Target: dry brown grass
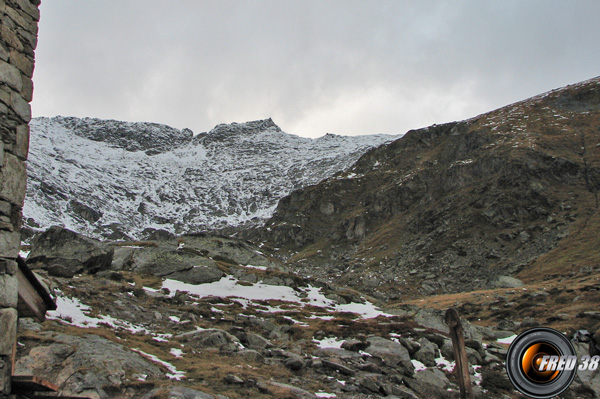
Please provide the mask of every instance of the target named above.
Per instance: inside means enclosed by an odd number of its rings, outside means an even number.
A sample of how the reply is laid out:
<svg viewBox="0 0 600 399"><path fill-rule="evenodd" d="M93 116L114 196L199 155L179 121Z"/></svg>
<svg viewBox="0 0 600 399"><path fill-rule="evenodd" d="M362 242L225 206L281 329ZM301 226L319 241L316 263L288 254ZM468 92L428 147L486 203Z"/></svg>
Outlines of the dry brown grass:
<svg viewBox="0 0 600 399"><path fill-rule="evenodd" d="M527 318L531 318L543 326L554 328L560 331L571 332L580 329L595 331L600 327L600 320L583 316L583 312L596 310L600 299L600 276L596 272L589 275L570 278L559 278L527 285L523 288L486 290L463 293L440 295L417 299L405 303L422 307L444 310L450 307L458 308L462 316L479 325L493 325L506 318L516 321L521 321ZM541 292L549 295L537 295Z"/></svg>

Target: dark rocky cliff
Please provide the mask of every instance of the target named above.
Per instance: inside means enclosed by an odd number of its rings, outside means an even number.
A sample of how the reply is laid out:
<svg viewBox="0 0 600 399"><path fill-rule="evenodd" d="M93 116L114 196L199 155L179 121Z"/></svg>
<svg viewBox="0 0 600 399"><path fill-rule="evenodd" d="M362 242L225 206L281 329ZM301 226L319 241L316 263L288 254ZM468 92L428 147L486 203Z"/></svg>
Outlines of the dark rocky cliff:
<svg viewBox="0 0 600 399"><path fill-rule="evenodd" d="M321 183L294 192L280 201L275 214L257 234L272 246L284 249L290 262L302 273L316 275L367 290L384 298L439 292L456 292L496 286L501 276L520 274L525 279L541 267L547 273L562 272L587 265L585 256L577 262L559 264L556 257L539 257L552 251L577 252L578 245L564 241L566 237L594 225L598 207L597 196L600 185L600 79L595 79L553 91L462 122L443 124L408 132L402 139L367 152L352 168ZM597 239L593 235L584 242Z"/></svg>

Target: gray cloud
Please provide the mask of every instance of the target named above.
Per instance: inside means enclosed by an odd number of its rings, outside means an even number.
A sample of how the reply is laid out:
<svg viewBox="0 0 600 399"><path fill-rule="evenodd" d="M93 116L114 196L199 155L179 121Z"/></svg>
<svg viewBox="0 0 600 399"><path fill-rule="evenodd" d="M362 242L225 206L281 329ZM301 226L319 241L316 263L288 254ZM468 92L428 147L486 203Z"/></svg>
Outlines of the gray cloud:
<svg viewBox="0 0 600 399"><path fill-rule="evenodd" d="M287 132L314 137L330 132L341 134L400 133L412 128L466 118L541 92L598 75L600 27L595 20L600 13L598 1L506 1L502 2L460 1L293 1L289 0L209 1L124 0L119 2L54 0L43 2L36 66L33 111L35 116L71 115L166 123L179 128L188 127L199 133L219 123L272 117Z"/></svg>

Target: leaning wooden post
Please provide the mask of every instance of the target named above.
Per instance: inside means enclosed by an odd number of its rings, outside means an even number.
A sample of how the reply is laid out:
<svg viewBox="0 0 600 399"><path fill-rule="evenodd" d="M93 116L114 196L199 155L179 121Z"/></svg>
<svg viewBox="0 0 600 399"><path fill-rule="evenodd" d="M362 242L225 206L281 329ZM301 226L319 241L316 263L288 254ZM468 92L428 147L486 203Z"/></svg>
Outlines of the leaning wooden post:
<svg viewBox="0 0 600 399"><path fill-rule="evenodd" d="M453 351L456 363L455 370L457 374L460 390L461 399L473 399L468 360L465 347L464 335L463 330L458 313L455 308L449 308L445 314L445 323L449 326L451 339L453 346Z"/></svg>

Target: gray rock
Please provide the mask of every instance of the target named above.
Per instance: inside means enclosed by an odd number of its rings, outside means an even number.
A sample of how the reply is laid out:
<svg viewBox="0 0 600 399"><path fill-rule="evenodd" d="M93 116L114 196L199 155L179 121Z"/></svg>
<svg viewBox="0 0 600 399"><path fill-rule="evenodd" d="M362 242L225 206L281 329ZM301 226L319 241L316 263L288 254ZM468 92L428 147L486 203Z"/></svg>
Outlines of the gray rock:
<svg viewBox="0 0 600 399"><path fill-rule="evenodd" d="M435 386L444 389L449 385L449 381L446 376L441 370L435 368L433 369L429 369L420 371L415 373L415 379L421 382L431 386Z"/></svg>
<svg viewBox="0 0 600 399"><path fill-rule="evenodd" d="M245 340L245 346L246 346L251 349L263 349L268 348L273 346L273 344L268 340L260 335L256 334L247 334Z"/></svg>
<svg viewBox="0 0 600 399"><path fill-rule="evenodd" d="M219 236L215 236L207 234L196 234L192 235L185 235L180 238L180 242L184 243L185 248L200 251L206 251L210 257L221 257L235 264L242 265L265 266L271 268L281 268L281 265L259 253L258 248L253 246L247 242Z"/></svg>
<svg viewBox="0 0 600 399"><path fill-rule="evenodd" d="M229 384L239 385L244 384L244 380L237 376L233 374L229 374L225 377L224 381Z"/></svg>
<svg viewBox="0 0 600 399"><path fill-rule="evenodd" d="M130 265L124 268L142 274L148 273L156 276L169 278L192 284L200 284L218 281L224 274L218 267L216 262L199 254L162 247L150 247L146 248L136 248L127 264Z"/></svg>
<svg viewBox="0 0 600 399"><path fill-rule="evenodd" d="M435 359L437 354L438 348L435 344L425 338L422 338L418 341L421 345L420 349L414 354L414 358L430 368L436 365Z"/></svg>
<svg viewBox="0 0 600 399"><path fill-rule="evenodd" d="M395 386L392 387L392 392L395 397L402 399L419 399L417 395L411 390L405 387Z"/></svg>
<svg viewBox="0 0 600 399"><path fill-rule="evenodd" d="M445 340L441 348L440 349L441 355L448 360L452 361L454 360L454 356L453 347L451 340Z"/></svg>
<svg viewBox="0 0 600 399"><path fill-rule="evenodd" d="M121 346L96 335L76 336L52 333L39 333L43 336L42 345L34 346L27 355L18 359L15 368L15 374L26 375L35 375L55 383L60 386L62 392L68 395L84 392L92 392L102 397L103 393L102 388L106 386L118 387L124 382L127 375L133 370L139 374L144 374L152 378L164 377L164 372L157 366L139 354L128 350Z"/></svg>
<svg viewBox="0 0 600 399"><path fill-rule="evenodd" d="M417 308L413 319L419 324L424 327L437 330L445 333L449 333L449 329L444 320L445 312L440 310L430 309L421 309ZM483 337L480 328L461 318L461 322L464 332L465 339L472 339L481 341Z"/></svg>
<svg viewBox="0 0 600 399"><path fill-rule="evenodd" d="M31 318L25 318L21 317L18 321L18 329L21 331L41 331L42 329L42 325Z"/></svg>
<svg viewBox="0 0 600 399"><path fill-rule="evenodd" d="M114 250L113 259L111 265L111 269L117 271L125 270L130 269L133 262L133 255L136 249L129 247L115 247Z"/></svg>
<svg viewBox="0 0 600 399"><path fill-rule="evenodd" d="M402 345L393 341L379 337L369 337L367 340L371 345L364 351L383 360L384 364L390 367L397 368L402 373L406 375L412 375L414 372L414 368L412 364L408 350Z"/></svg>
<svg viewBox="0 0 600 399"><path fill-rule="evenodd" d="M524 283L520 280L516 278L508 276L499 276L495 283L494 284L495 288L518 288L524 286Z"/></svg>
<svg viewBox="0 0 600 399"><path fill-rule="evenodd" d="M234 355L243 359L247 362L255 363L260 364L264 363L264 357L262 354L255 350L241 350L243 351L234 352Z"/></svg>
<svg viewBox="0 0 600 399"><path fill-rule="evenodd" d="M318 357L336 357L342 359L361 359L362 355L359 353L339 348L324 348L320 349L317 349L313 354Z"/></svg>
<svg viewBox="0 0 600 399"><path fill-rule="evenodd" d="M72 277L76 274L84 272L92 274L107 269L111 266L114 250L110 247L95 240L88 238L69 230L54 226L37 236L32 243L32 249L27 259L27 264L32 268L42 268L47 270L49 274L61 277Z"/></svg>
<svg viewBox="0 0 600 399"><path fill-rule="evenodd" d="M415 354L420 348L421 346L416 342L408 338L400 337L398 338L397 338L400 343L407 348L411 356Z"/></svg>
<svg viewBox="0 0 600 399"><path fill-rule="evenodd" d="M315 395L307 391L297 387L291 385L275 382L270 382L269 384L274 387L278 388L278 390L284 390L288 396L284 397L292 397L296 399L315 399L316 397Z"/></svg>
<svg viewBox="0 0 600 399"><path fill-rule="evenodd" d="M365 362L367 363L359 364L357 367L359 370L367 372L381 374L382 372L381 368L375 363L370 361Z"/></svg>
<svg viewBox="0 0 600 399"><path fill-rule="evenodd" d="M369 391L379 394L382 382L383 379L381 375L377 374L368 374L359 379L359 385L365 388Z"/></svg>
<svg viewBox="0 0 600 399"><path fill-rule="evenodd" d="M577 375L584 386L590 389L596 393L596 395L600 394L600 368L593 371L589 370L582 371L578 369ZM590 355L589 350L589 345L585 343L577 342L572 342L576 352L577 356L580 358L585 355Z"/></svg>
<svg viewBox="0 0 600 399"><path fill-rule="evenodd" d="M431 382L436 380L435 376L432 377L432 374L426 374L421 380L414 378L405 378L404 381L406 386L416 393L419 398L434 398L438 399L447 398L453 397L449 392L442 388L438 386L431 383ZM421 373L420 371L417 375Z"/></svg>
<svg viewBox="0 0 600 399"><path fill-rule="evenodd" d="M356 352L366 349L370 343L362 341L353 339L349 339L349 340L344 341L341 346L341 348L347 350L351 351Z"/></svg>
<svg viewBox="0 0 600 399"><path fill-rule="evenodd" d="M289 369L293 371L298 371L303 369L306 365L306 364L302 358L298 356L299 357L291 357L284 360L284 366Z"/></svg>
<svg viewBox="0 0 600 399"><path fill-rule="evenodd" d="M172 399L215 399L214 396L206 393L188 388L182 387L170 387L166 388L158 388L151 391L140 399L165 399L163 398Z"/></svg>
<svg viewBox="0 0 600 399"><path fill-rule="evenodd" d="M216 329L206 329L182 334L175 337L180 339L186 343L186 345L196 349L207 348L218 348L222 350L238 351L241 347L238 338L222 330Z"/></svg>
<svg viewBox="0 0 600 399"><path fill-rule="evenodd" d="M352 376L355 374L355 370L345 365L341 360L335 359L321 359L322 363L322 365L326 368L328 368L336 371L340 373L348 376Z"/></svg>

